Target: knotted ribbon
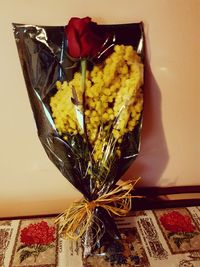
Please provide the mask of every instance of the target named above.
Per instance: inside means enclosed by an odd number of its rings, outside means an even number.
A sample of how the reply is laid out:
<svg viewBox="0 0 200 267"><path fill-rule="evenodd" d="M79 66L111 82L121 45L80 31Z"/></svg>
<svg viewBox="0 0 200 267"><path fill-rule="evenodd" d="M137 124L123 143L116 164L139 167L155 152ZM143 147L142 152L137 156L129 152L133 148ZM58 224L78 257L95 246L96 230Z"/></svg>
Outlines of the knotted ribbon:
<svg viewBox="0 0 200 267"><path fill-rule="evenodd" d="M81 200L82 201L75 202L67 209L56 218L55 223L59 225L59 233L65 238L71 239L75 241L82 237L93 220L93 212L96 207L101 207L105 209L110 215L113 214L119 216L126 216L131 209L132 203L131 199L136 198L141 198L141 196L133 196L129 193L134 189L135 184L141 179L139 178L135 180L127 181L123 182L114 189L107 193L90 202L85 199Z"/></svg>

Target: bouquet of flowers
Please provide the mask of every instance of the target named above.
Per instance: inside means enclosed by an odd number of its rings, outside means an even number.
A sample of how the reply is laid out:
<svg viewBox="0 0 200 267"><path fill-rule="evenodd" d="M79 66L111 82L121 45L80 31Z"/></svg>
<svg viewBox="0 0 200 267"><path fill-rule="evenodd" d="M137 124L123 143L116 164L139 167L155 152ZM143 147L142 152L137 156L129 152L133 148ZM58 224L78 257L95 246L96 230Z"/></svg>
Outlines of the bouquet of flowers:
<svg viewBox="0 0 200 267"><path fill-rule="evenodd" d="M57 220L62 237L70 238L74 240L81 238L84 245L84 256L96 248L109 246L110 242L119 242L119 235L112 215L124 216L131 209L132 197L131 193L137 180L128 181L115 185L138 154L139 150L143 103L143 82L144 36L142 23L136 23L116 25L99 25L93 22L88 16L84 18L71 18L68 24L64 27L52 26L39 26L19 24L13 24L14 32L29 97L36 123L40 140L51 161L58 167L61 172L83 195L83 200L73 203L71 207L62 213Z"/></svg>

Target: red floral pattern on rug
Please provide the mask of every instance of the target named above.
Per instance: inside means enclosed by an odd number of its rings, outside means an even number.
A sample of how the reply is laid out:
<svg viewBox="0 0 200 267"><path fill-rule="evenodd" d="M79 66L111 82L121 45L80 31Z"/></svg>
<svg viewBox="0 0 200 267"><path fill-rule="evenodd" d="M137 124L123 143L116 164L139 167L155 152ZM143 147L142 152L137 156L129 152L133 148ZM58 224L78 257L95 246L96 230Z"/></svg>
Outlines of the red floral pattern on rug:
<svg viewBox="0 0 200 267"><path fill-rule="evenodd" d="M184 242L190 244L191 239L195 237L195 236L200 234L196 230L196 228L192 221L190 216L181 214L179 211L170 211L172 212L165 213L160 217L160 221L163 226L169 233L168 232L168 237L170 240L170 237L179 249Z"/></svg>
<svg viewBox="0 0 200 267"><path fill-rule="evenodd" d="M55 241L55 227L50 227L47 222L43 221L40 221L42 222L31 224L21 230L20 239L20 240L22 244L18 247L17 251L20 251L20 262L24 261L26 258L30 257L34 257L34 259L35 263L37 259L39 255L39 254L54 246L53 242Z"/></svg>
<svg viewBox="0 0 200 267"><path fill-rule="evenodd" d="M177 211L173 211L168 213L163 214L160 218L160 220L165 229L171 232L175 232L173 233L180 232L185 232L189 233L190 232L194 232L196 228L192 223L191 217L190 217L186 215L183 215L179 212Z"/></svg>

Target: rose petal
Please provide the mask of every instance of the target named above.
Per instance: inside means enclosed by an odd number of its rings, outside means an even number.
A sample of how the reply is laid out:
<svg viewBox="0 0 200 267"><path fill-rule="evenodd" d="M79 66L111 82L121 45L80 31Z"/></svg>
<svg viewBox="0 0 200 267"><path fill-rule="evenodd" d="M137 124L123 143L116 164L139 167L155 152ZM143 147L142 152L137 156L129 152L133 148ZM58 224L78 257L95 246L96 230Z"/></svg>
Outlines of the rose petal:
<svg viewBox="0 0 200 267"><path fill-rule="evenodd" d="M71 18L68 24L65 29L65 31L66 37L68 41L68 51L70 56L75 58L79 58L94 57L97 55L102 46L104 41L97 33L96 23L92 22L90 17L86 17L81 19L76 17L72 17L74 18Z"/></svg>

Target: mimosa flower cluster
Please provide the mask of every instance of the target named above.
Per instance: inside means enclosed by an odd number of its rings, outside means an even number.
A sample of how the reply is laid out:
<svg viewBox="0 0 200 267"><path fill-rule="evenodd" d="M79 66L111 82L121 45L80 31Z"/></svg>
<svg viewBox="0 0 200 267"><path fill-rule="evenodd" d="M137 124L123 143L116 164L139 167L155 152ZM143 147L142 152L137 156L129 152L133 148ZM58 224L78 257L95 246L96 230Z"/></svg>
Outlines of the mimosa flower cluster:
<svg viewBox="0 0 200 267"><path fill-rule="evenodd" d="M118 157L121 153L120 146L126 133L133 131L140 118L143 106L143 97L141 87L143 84L143 65L139 56L132 46L119 45L115 45L114 51L103 63L94 66L92 70L86 72L85 87L83 92L82 75L78 72L75 73L73 79L69 82L64 81L62 84L59 80L56 84L57 92L51 99L50 104L52 111L52 116L54 119L56 127L59 133L67 141L70 135L84 134L84 129L77 116L77 112L82 112L88 139L93 149L92 155L95 162L101 160L109 153L111 148L115 147ZM76 97L76 106L71 100Z"/></svg>

